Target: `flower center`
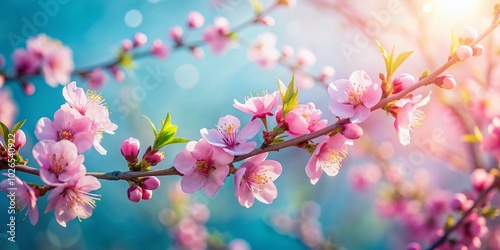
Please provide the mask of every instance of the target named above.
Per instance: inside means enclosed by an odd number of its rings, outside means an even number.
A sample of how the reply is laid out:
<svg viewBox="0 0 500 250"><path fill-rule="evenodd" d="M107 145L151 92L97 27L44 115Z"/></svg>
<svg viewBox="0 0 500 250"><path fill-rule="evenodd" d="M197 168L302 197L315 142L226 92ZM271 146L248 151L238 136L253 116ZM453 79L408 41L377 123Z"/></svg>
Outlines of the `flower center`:
<svg viewBox="0 0 500 250"><path fill-rule="evenodd" d="M219 127L218 130L219 132L222 136L223 141L228 145L235 145L237 142L237 138L236 134L238 130L238 128L233 124L224 124L224 125Z"/></svg>
<svg viewBox="0 0 500 250"><path fill-rule="evenodd" d="M359 84L353 83L353 86L346 90L346 93L348 97L348 101L347 102L355 106L357 106L363 103L361 99L361 98L364 93L367 87L361 86Z"/></svg>
<svg viewBox="0 0 500 250"><path fill-rule="evenodd" d="M67 188L62 194L66 201L63 206L67 210L73 210L78 217L86 215L86 211L82 211L80 204L94 208L96 207L95 202L97 200L99 200L99 195L90 193L80 190L73 188Z"/></svg>
<svg viewBox="0 0 500 250"><path fill-rule="evenodd" d="M63 130L61 131L59 136L61 140L67 140L72 142L73 140L73 135L72 131L68 130Z"/></svg>
<svg viewBox="0 0 500 250"><path fill-rule="evenodd" d="M205 160L198 160L196 163L196 170L202 173L203 173L207 174L211 167L211 164Z"/></svg>
<svg viewBox="0 0 500 250"><path fill-rule="evenodd" d="M335 168L337 172L339 168L340 169L341 164L340 166L341 161L347 157L347 152L337 149L324 149L326 150L322 150L318 156L319 160L318 163L322 169L326 169Z"/></svg>
<svg viewBox="0 0 500 250"><path fill-rule="evenodd" d="M423 119L425 118L425 113L422 111L418 109L414 109L416 110L413 110L410 121L410 128L412 131L423 123Z"/></svg>

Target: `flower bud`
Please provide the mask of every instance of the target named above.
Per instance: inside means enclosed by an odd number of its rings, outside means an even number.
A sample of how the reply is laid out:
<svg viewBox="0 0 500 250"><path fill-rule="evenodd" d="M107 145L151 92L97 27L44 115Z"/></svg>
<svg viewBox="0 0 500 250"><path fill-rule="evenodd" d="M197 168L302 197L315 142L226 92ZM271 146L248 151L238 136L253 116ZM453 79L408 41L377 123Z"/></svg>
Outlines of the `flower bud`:
<svg viewBox="0 0 500 250"><path fill-rule="evenodd" d="M476 45L471 49L473 50L473 54L471 55L476 56L481 56L484 52L484 47L480 45Z"/></svg>
<svg viewBox="0 0 500 250"><path fill-rule="evenodd" d="M90 72L87 76L88 84L90 89L95 90L101 88L106 82L106 76L104 72L101 68L96 68Z"/></svg>
<svg viewBox="0 0 500 250"><path fill-rule="evenodd" d="M458 35L460 40L460 44L467 45L473 42L478 36L478 30L471 26L464 26L459 30Z"/></svg>
<svg viewBox="0 0 500 250"><path fill-rule="evenodd" d="M123 51L127 52L131 50L134 46L133 42L131 40L127 39L125 39L124 41L123 39L121 46Z"/></svg>
<svg viewBox="0 0 500 250"><path fill-rule="evenodd" d="M412 75L404 73L399 75L392 81L393 87L393 92L394 94L398 93L411 86L416 82L415 78Z"/></svg>
<svg viewBox="0 0 500 250"><path fill-rule="evenodd" d="M199 47L195 47L193 48L192 49L192 53L195 59L200 60L202 60L204 57L204 53L203 49L202 49Z"/></svg>
<svg viewBox="0 0 500 250"><path fill-rule="evenodd" d="M145 154L144 153L143 158L142 160L146 162L148 165L153 166L157 165L157 164L163 160L164 160L164 152L159 152L161 151L157 150L152 151L151 145L147 150Z"/></svg>
<svg viewBox="0 0 500 250"><path fill-rule="evenodd" d="M133 202L139 202L141 199L143 195L143 191L142 188L134 184L130 186L127 191L128 199Z"/></svg>
<svg viewBox="0 0 500 250"><path fill-rule="evenodd" d="M178 26L175 26L171 28L169 32L170 37L177 43L180 44L182 42L183 30L182 28Z"/></svg>
<svg viewBox="0 0 500 250"><path fill-rule="evenodd" d="M140 197L144 200L148 200L152 198L153 194L153 191L151 190L144 190L143 188L142 197Z"/></svg>
<svg viewBox="0 0 500 250"><path fill-rule="evenodd" d="M148 39L146 34L145 36L145 34L141 32L137 32L134 36L134 45L135 47L142 46L146 44Z"/></svg>
<svg viewBox="0 0 500 250"><path fill-rule="evenodd" d="M489 187L494 181L495 177L483 169L475 169L471 175L471 179L473 188L478 192L481 192Z"/></svg>
<svg viewBox="0 0 500 250"><path fill-rule="evenodd" d="M458 56L459 61L464 61L473 56L473 51L471 47L466 45L462 45L460 46L459 46L456 52L457 58Z"/></svg>
<svg viewBox="0 0 500 250"><path fill-rule="evenodd" d="M465 206L468 199L463 193L456 193L452 198L450 202L450 206L452 210L457 211L466 211Z"/></svg>
<svg viewBox="0 0 500 250"><path fill-rule="evenodd" d="M297 63L299 67L301 67L305 68L310 67L314 65L316 61L316 56L308 49L299 49L297 53Z"/></svg>
<svg viewBox="0 0 500 250"><path fill-rule="evenodd" d="M320 81L326 83L328 82L334 77L335 73L335 69L333 67L329 66L325 66L321 71L319 78Z"/></svg>
<svg viewBox="0 0 500 250"><path fill-rule="evenodd" d="M118 82L120 82L124 80L125 76L124 71L119 68L115 66L109 67L114 79Z"/></svg>
<svg viewBox="0 0 500 250"><path fill-rule="evenodd" d="M131 137L123 141L121 147L121 153L129 163L137 163L138 159L137 158L139 154L140 150L140 144L139 140L136 139Z"/></svg>
<svg viewBox="0 0 500 250"><path fill-rule="evenodd" d="M25 133L21 130L20 129L15 133L14 138L14 147L17 151L18 150L23 147L26 143L26 137Z"/></svg>
<svg viewBox="0 0 500 250"><path fill-rule="evenodd" d="M266 26L274 26L275 24L275 19L269 16L266 16L261 18L260 17L259 22Z"/></svg>
<svg viewBox="0 0 500 250"><path fill-rule="evenodd" d="M168 57L169 53L170 52L168 47L166 47L160 39L155 39L157 40L154 40L152 45L151 52L153 55L159 58L164 59Z"/></svg>
<svg viewBox="0 0 500 250"><path fill-rule="evenodd" d="M359 125L352 123L347 123L343 125L341 133L348 139L352 139L354 140L359 138L363 135L363 131L361 127Z"/></svg>
<svg viewBox="0 0 500 250"><path fill-rule="evenodd" d="M440 76L435 79L434 83L438 86L444 89L452 89L457 86L457 84L453 76L448 74L446 75Z"/></svg>
<svg viewBox="0 0 500 250"><path fill-rule="evenodd" d="M145 177L141 182L140 186L144 189L149 190L156 190L160 185L160 181L157 177L153 176L148 176L150 177Z"/></svg>
<svg viewBox="0 0 500 250"><path fill-rule="evenodd" d="M202 26L203 26L205 20L203 15L199 12L195 11L193 11L188 14L188 27L191 28L199 28Z"/></svg>
<svg viewBox="0 0 500 250"><path fill-rule="evenodd" d="M421 250L421 247L419 243L413 242L411 243L410 243L406 246L406 250Z"/></svg>
<svg viewBox="0 0 500 250"><path fill-rule="evenodd" d="M290 46L288 45L284 45L281 52L282 56L283 59L287 59L293 57L294 53L294 49Z"/></svg>
<svg viewBox="0 0 500 250"><path fill-rule="evenodd" d="M22 85L23 92L28 96L30 96L34 94L36 89L34 84L30 82L23 82Z"/></svg>

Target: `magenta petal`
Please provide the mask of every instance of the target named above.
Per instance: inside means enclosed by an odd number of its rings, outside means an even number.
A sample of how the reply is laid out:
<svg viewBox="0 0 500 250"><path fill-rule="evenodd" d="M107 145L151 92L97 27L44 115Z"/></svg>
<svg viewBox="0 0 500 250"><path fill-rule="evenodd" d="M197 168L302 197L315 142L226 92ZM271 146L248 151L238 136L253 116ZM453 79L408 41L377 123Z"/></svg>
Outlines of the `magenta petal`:
<svg viewBox="0 0 500 250"><path fill-rule="evenodd" d="M54 128L53 126L53 122L49 119L45 117L38 120L35 130L35 134L38 140L43 140L47 139L56 141L60 139L57 132Z"/></svg>
<svg viewBox="0 0 500 250"><path fill-rule="evenodd" d="M350 119L352 123L360 123L367 119L371 112L372 111L368 108L364 106L360 105L354 109L354 113L352 117Z"/></svg>
<svg viewBox="0 0 500 250"><path fill-rule="evenodd" d="M277 197L278 193L276 188L273 182L268 182L267 184L263 184L259 186L262 188L260 191L255 193L255 198L263 203L267 204L271 204L273 200Z"/></svg>
<svg viewBox="0 0 500 250"><path fill-rule="evenodd" d="M199 172L196 171L192 173L187 175L183 175L181 182L181 189L186 193L193 193L199 190L204 186L207 184L207 178L199 173Z"/></svg>
<svg viewBox="0 0 500 250"><path fill-rule="evenodd" d="M238 194L240 191L240 189L244 188L245 185L246 187L245 183L241 183L244 175L245 175L247 169L244 167L240 167L236 172L234 175L234 181L235 191L235 195L238 196Z"/></svg>
<svg viewBox="0 0 500 250"><path fill-rule="evenodd" d="M208 180L204 188L204 192L208 195L212 197L213 197L223 184L225 179L229 173L229 167L228 165L224 165L222 166L216 166L216 169L209 174Z"/></svg>
<svg viewBox="0 0 500 250"><path fill-rule="evenodd" d="M200 133L203 139L204 139L210 144L219 147L225 147L226 145L221 134L215 129L208 130L205 128L204 128L200 130Z"/></svg>
<svg viewBox="0 0 500 250"><path fill-rule="evenodd" d="M260 126L260 121L256 120L254 120L249 123L241 130L238 138L238 142L244 142L254 137L260 130L261 124Z"/></svg>
<svg viewBox="0 0 500 250"><path fill-rule="evenodd" d="M353 105L341 103L334 101L330 103L329 108L332 114L341 118L349 118L353 116L354 114L354 109Z"/></svg>
<svg viewBox="0 0 500 250"><path fill-rule="evenodd" d="M237 195L238 197L239 204L248 208L252 206L254 202L255 198L253 193L251 191L246 184L244 184L239 191Z"/></svg>
<svg viewBox="0 0 500 250"><path fill-rule="evenodd" d="M191 152L187 151L183 151L176 155L174 159L174 167L181 173L185 175L187 174L191 174L196 166L196 164L197 160L193 158Z"/></svg>
<svg viewBox="0 0 500 250"><path fill-rule="evenodd" d="M376 105L380 100L382 95L382 91L379 86L378 84L372 84L374 85L368 87L364 93L362 97L362 101L364 105L365 106L369 108L370 108Z"/></svg>

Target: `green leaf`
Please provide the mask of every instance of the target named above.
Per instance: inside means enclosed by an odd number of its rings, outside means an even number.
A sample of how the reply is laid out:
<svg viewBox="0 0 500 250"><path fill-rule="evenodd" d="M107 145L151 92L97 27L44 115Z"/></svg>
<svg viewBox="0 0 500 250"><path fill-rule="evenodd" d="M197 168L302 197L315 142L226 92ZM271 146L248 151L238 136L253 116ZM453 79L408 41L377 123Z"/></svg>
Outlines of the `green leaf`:
<svg viewBox="0 0 500 250"><path fill-rule="evenodd" d="M8 138L9 130L8 128L4 123L0 122L1 131L5 144L8 144Z"/></svg>
<svg viewBox="0 0 500 250"><path fill-rule="evenodd" d="M177 132L177 126L171 124L171 118L170 113L167 113L166 119L165 120L161 120L162 127L159 132L158 130L156 133L156 137L153 146L153 150L158 150L167 145L177 143L184 143L189 141L189 140L182 138L178 137L174 137Z"/></svg>
<svg viewBox="0 0 500 250"><path fill-rule="evenodd" d="M420 79L422 79L426 77L430 74L430 70L427 70L425 71L421 74Z"/></svg>
<svg viewBox="0 0 500 250"><path fill-rule="evenodd" d="M292 76L292 78L286 90L285 94L283 94L282 86L279 86L282 99L282 117L285 117L286 114L298 105L299 101L298 96L298 88L295 87L294 80L294 76ZM281 81L278 81L279 85L283 85Z"/></svg>
<svg viewBox="0 0 500 250"><path fill-rule="evenodd" d="M392 73L394 73L400 66L413 52L414 51L407 51L398 55L398 56L392 65Z"/></svg>
<svg viewBox="0 0 500 250"><path fill-rule="evenodd" d="M26 118L25 120L20 121L14 125L11 131L10 132L11 134L15 134L24 124L26 122Z"/></svg>
<svg viewBox="0 0 500 250"><path fill-rule="evenodd" d="M256 14L259 15L262 13L262 6L260 1L258 0L249 0L249 1L253 8Z"/></svg>
<svg viewBox="0 0 500 250"><path fill-rule="evenodd" d="M385 62L386 66L386 68L388 67L389 63L388 59L387 52L383 46L382 46L378 40L376 40L376 42L381 52Z"/></svg>
<svg viewBox="0 0 500 250"><path fill-rule="evenodd" d="M451 29L451 39L452 41L450 49L450 56L453 56L457 50L459 46L459 40L453 27Z"/></svg>
<svg viewBox="0 0 500 250"><path fill-rule="evenodd" d="M151 126L154 134L156 139L157 135L157 131L153 123L152 122L147 116L143 115L143 117L147 119L147 120Z"/></svg>

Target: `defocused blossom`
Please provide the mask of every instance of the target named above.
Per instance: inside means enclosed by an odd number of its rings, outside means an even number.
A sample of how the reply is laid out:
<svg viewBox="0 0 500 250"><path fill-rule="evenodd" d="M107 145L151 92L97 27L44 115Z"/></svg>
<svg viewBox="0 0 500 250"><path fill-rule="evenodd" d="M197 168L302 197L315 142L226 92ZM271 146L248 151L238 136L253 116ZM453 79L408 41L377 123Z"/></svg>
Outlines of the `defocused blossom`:
<svg viewBox="0 0 500 250"><path fill-rule="evenodd" d="M0 122L4 123L6 126L10 128L13 124L18 111L17 107L11 97L11 94L9 90L0 90Z"/></svg>
<svg viewBox="0 0 500 250"><path fill-rule="evenodd" d="M203 40L209 45L211 49L214 54L220 54L226 50L230 46L232 42L231 38L229 37L230 33L230 29L228 20L223 17L219 17L214 20L214 25L206 28L203 36Z"/></svg>
<svg viewBox="0 0 500 250"><path fill-rule="evenodd" d="M257 62L260 66L267 68L271 68L274 66L275 62L279 60L280 56L280 52L276 48L276 35L267 32L259 35L255 44L250 48L248 52L248 56L249 60Z"/></svg>
<svg viewBox="0 0 500 250"><path fill-rule="evenodd" d="M0 189L7 194L10 201L15 201L16 209L21 210L27 209L26 213L28 216L32 225L36 225L39 217L38 209L36 204L39 194L38 190L33 188L25 182L21 180L17 177L14 177L14 180L8 179L4 179L0 184ZM15 187L15 192L8 190Z"/></svg>
<svg viewBox="0 0 500 250"><path fill-rule="evenodd" d="M199 28L202 26L203 26L205 20L203 15L199 12L197 11L193 11L188 14L188 27L193 28Z"/></svg>

